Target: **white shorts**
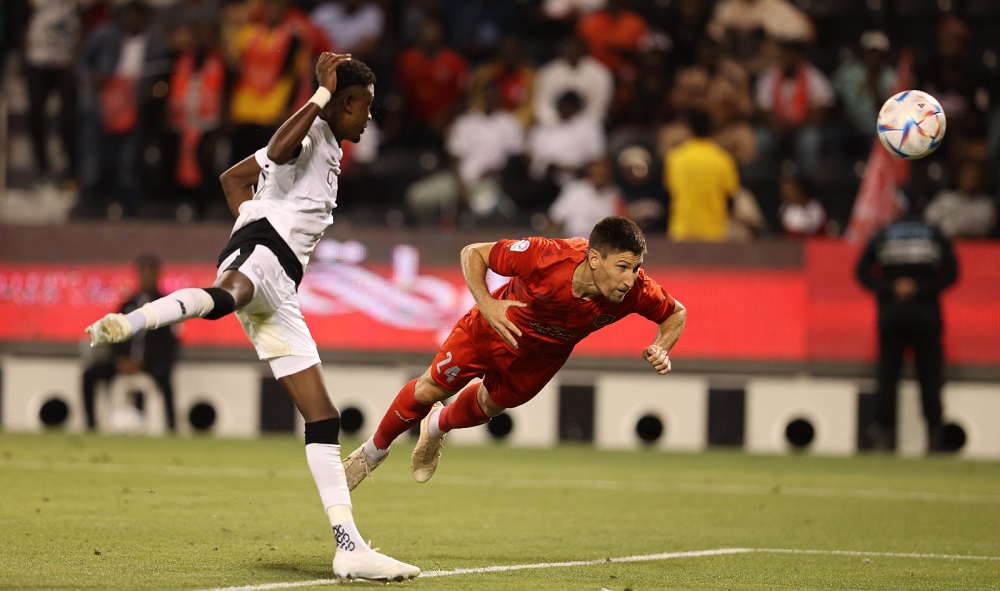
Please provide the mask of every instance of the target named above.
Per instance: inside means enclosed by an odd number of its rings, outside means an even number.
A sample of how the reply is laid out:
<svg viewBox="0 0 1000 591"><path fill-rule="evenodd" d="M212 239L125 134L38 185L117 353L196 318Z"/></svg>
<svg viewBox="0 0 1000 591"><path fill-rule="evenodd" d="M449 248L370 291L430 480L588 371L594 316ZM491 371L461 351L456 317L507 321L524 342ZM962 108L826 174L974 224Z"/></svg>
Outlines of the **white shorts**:
<svg viewBox="0 0 1000 591"><path fill-rule="evenodd" d="M311 335L300 310L295 283L287 274L272 251L263 245L248 245L230 254L219 266L218 275L229 269L235 269L247 277L254 285L254 294L250 302L235 313L261 360L268 361L276 378L284 377L320 363L317 346Z"/></svg>

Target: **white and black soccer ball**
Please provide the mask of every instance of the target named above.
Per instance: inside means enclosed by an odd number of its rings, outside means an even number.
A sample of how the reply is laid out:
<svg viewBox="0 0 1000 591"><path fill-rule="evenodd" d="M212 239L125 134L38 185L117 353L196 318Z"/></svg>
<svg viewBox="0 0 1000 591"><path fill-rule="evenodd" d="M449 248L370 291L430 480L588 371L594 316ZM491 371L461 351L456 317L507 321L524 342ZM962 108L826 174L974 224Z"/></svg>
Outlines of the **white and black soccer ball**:
<svg viewBox="0 0 1000 591"><path fill-rule="evenodd" d="M946 127L945 113L937 100L929 94L918 90L906 90L891 97L885 102L879 113L877 125L877 134L884 147L894 155L910 160L920 159L932 153L941 143L945 135Z"/></svg>

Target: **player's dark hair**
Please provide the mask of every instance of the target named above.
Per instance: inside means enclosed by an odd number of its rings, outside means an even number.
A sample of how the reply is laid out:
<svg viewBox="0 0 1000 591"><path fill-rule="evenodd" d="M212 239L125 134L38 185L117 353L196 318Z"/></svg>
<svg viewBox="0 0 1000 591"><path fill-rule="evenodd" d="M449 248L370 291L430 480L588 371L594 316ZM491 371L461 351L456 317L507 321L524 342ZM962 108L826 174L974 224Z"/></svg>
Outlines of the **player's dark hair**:
<svg viewBox="0 0 1000 591"><path fill-rule="evenodd" d="M365 87L376 83L376 76L367 64L359 60L353 59L339 64L337 68L337 85L335 95L339 94L354 86L361 86Z"/></svg>
<svg viewBox="0 0 1000 591"><path fill-rule="evenodd" d="M643 233L636 223L627 218L619 216L610 216L602 219L594 227L590 235L588 247L596 250L604 257L616 252L629 252L643 256L646 252L646 241Z"/></svg>

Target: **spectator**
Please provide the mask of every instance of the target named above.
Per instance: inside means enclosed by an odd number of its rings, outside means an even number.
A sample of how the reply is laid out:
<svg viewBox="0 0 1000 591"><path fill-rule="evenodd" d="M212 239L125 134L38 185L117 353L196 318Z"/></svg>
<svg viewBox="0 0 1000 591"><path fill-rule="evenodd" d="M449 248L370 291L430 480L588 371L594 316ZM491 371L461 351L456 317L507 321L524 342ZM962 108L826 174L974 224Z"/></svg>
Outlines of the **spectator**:
<svg viewBox="0 0 1000 591"><path fill-rule="evenodd" d="M586 45L590 54L605 65L619 79L628 76L628 69L636 63L637 55L648 31L648 23L641 15L625 8L624 0L608 0L606 7L582 15L578 20L577 33Z"/></svg>
<svg viewBox="0 0 1000 591"><path fill-rule="evenodd" d="M813 194L812 185L807 178L800 174L787 174L782 177L779 187L781 200L778 213L783 232L787 235L801 237L817 235L823 233L827 218L825 210L821 203Z"/></svg>
<svg viewBox="0 0 1000 591"><path fill-rule="evenodd" d="M542 0L542 10L547 17L551 19L570 21L574 21L583 15L604 8L607 4L607 0Z"/></svg>
<svg viewBox="0 0 1000 591"><path fill-rule="evenodd" d="M169 71L169 59L166 46L159 38L149 32L149 7L139 0L130 0L119 7L115 19L94 29L84 41L78 66L79 79L83 87L81 120L80 201L74 210L73 215L94 215L101 207L98 198L102 178L107 169L114 167L114 198L122 215L134 216L138 213L140 188L137 156L141 153L141 140L147 126L158 125L158 119L153 116L162 90L156 83L164 81Z"/></svg>
<svg viewBox="0 0 1000 591"><path fill-rule="evenodd" d="M697 61L702 41L707 38L705 33L711 13L711 4L698 0L676 0L667 4L667 13L665 20L666 32L669 38L671 58L674 63L683 67L692 65ZM656 5L659 3L650 3Z"/></svg>
<svg viewBox="0 0 1000 591"><path fill-rule="evenodd" d="M423 25L427 20L436 20L440 22L443 18L443 11L442 0L408 0L396 4L399 8L389 12L390 22L394 22L398 40L404 46L416 44L419 40L420 32Z"/></svg>
<svg viewBox="0 0 1000 591"><path fill-rule="evenodd" d="M560 118L557 123L536 125L529 133L527 146L530 174L535 180L550 179L560 186L579 176L584 166L606 154L606 139L602 125L584 115L584 104L582 98L572 90L562 94L557 101L557 108Z"/></svg>
<svg viewBox="0 0 1000 591"><path fill-rule="evenodd" d="M659 129L658 145L661 155L665 156L668 151L691 136L691 131L687 128L685 115L692 110L706 110L710 116L713 139L734 156L740 165L750 164L757 155L757 141L749 121L754 109L749 77L744 67L735 61L724 56L717 42L705 37L698 45L698 62L678 71L670 95L670 105L678 118Z"/></svg>
<svg viewBox="0 0 1000 591"><path fill-rule="evenodd" d="M568 36L560 42L557 56L540 67L537 74L533 101L535 121L541 124L551 124L559 119L556 103L559 96L568 91L576 92L584 101L583 115L602 124L607 115L614 89L614 81L611 73L606 66L586 53L586 47L577 36Z"/></svg>
<svg viewBox="0 0 1000 591"><path fill-rule="evenodd" d="M979 161L967 160L960 165L956 188L939 191L926 208L924 220L937 227L940 232L950 239L980 239L992 237L996 227L997 211L997 204L994 198L982 190L983 166Z"/></svg>
<svg viewBox="0 0 1000 591"><path fill-rule="evenodd" d="M710 117L702 111L691 111L687 117L693 136L667 154L664 167L664 184L670 196L671 208L667 235L674 241L726 241L729 222L729 207L739 188L739 177L735 159L709 137Z"/></svg>
<svg viewBox="0 0 1000 591"><path fill-rule="evenodd" d="M814 28L808 16L788 0L720 0L715 6L707 31L710 37L722 44L725 52L746 68L752 77L758 75L771 61L772 45L768 43L768 39L794 39L804 42L814 39Z"/></svg>
<svg viewBox="0 0 1000 591"><path fill-rule="evenodd" d="M618 152L616 160L618 181L626 208L626 217L630 218L645 232L665 233L669 199L663 184L661 167L656 163L650 150L641 145L629 145Z"/></svg>
<svg viewBox="0 0 1000 591"><path fill-rule="evenodd" d="M822 139L820 126L823 121L826 110L833 105L834 95L829 81L823 73L805 59L805 46L801 41L785 39L782 43L779 62L765 70L756 83L756 105L762 122L757 129L757 142L762 156L773 157L790 150L797 165L806 174L815 173L821 154Z"/></svg>
<svg viewBox="0 0 1000 591"><path fill-rule="evenodd" d="M411 185L406 194L407 204L416 217L426 223L437 214L447 223L454 223L461 209L467 208L476 216L485 217L504 205L508 200L502 193L499 181L500 172L505 168L510 157L523 151L524 134L520 123L512 113L501 108L499 92L494 84L486 84L482 90L482 107L472 107L458 116L449 130L446 145L452 164L450 169L430 176Z"/></svg>
<svg viewBox="0 0 1000 591"><path fill-rule="evenodd" d="M385 18L381 6L370 0L329 0L320 3L311 13L311 17L318 27L324 31L339 51L350 53L356 58L366 58L376 52L383 35Z"/></svg>
<svg viewBox="0 0 1000 591"><path fill-rule="evenodd" d="M607 216L622 215L625 209L621 190L613 181L610 162L603 158L594 161L586 166L584 178L571 181L563 186L557 198L548 211L548 219L560 228L560 237L588 237L595 224Z"/></svg>
<svg viewBox="0 0 1000 591"><path fill-rule="evenodd" d="M938 28L936 43L930 57L916 68L917 87L932 95L938 100L947 116L949 139L942 148L955 160L960 159L964 153L966 139L980 141L984 138L991 106L990 76L972 51L971 32L967 24L954 15L950 15L941 22Z"/></svg>
<svg viewBox="0 0 1000 591"><path fill-rule="evenodd" d="M866 436L874 449L889 450L895 448L897 388L905 351L912 347L928 437L928 451L944 451L941 393L944 361L942 346L943 319L940 300L942 292L957 280L958 264L950 241L932 226L920 221L919 208L913 207L910 212L882 229L871 238L857 264L856 275L861 284L876 296L878 307L878 383L875 419L866 429Z"/></svg>
<svg viewBox="0 0 1000 591"><path fill-rule="evenodd" d="M845 143L847 153L862 158L871 147L875 135L878 113L886 99L892 94L896 80L896 72L887 62L887 55L890 47L888 37L880 31L872 30L866 32L861 36L859 45L862 51L862 59L846 61L840 65L833 75L833 85L850 127L850 131Z"/></svg>
<svg viewBox="0 0 1000 591"><path fill-rule="evenodd" d="M179 199L190 202L199 217L204 217L213 204L223 205L221 189L217 180L222 171L218 163L219 145L222 138L222 119L226 102L227 74L225 59L219 44L219 30L213 19L200 21L180 26L175 33L178 52L174 59L169 85L168 108L171 154L168 158L171 172L172 186L176 187Z"/></svg>
<svg viewBox="0 0 1000 591"><path fill-rule="evenodd" d="M249 21L238 31L227 50L229 64L235 71L235 79L228 113L231 126L231 142L234 148L230 156L230 162L235 163L244 159L255 146L264 145L293 110L305 102L313 88L312 65L319 53L333 49L329 39L306 15L292 5L291 0L262 0L259 9L251 13Z"/></svg>
<svg viewBox="0 0 1000 591"><path fill-rule="evenodd" d="M176 423L173 399L172 372L177 356L179 346L173 327L166 327L140 334L124 342L107 346L110 351L110 357L100 358L85 369L82 384L85 411L88 430L94 430L97 426L95 411L95 399L98 385L103 384L107 386L116 375L128 375L144 372L153 379L164 399L168 430L175 431ZM156 257L142 256L136 260L139 288L121 305L119 312L126 314L164 295L159 291L160 263Z"/></svg>
<svg viewBox="0 0 1000 591"><path fill-rule="evenodd" d="M38 177L41 183L52 184L57 182L74 183L79 165L77 140L76 81L73 66L80 42L81 18L78 6L74 0L36 0L32 5L26 36L24 74L28 91L28 113L31 142ZM48 140L47 109L48 99L53 93L58 96L57 135L67 159L68 171L58 174L49 159L47 146Z"/></svg>
<svg viewBox="0 0 1000 591"><path fill-rule="evenodd" d="M444 131L463 106L469 78L469 65L461 54L443 45L443 32L440 20L428 19L421 26L417 44L403 51L396 61L396 83L402 99L405 130L401 131L404 143L420 145L430 144L438 147L442 145Z"/></svg>
<svg viewBox="0 0 1000 591"><path fill-rule="evenodd" d="M445 37L449 46L455 48L473 64L477 65L494 53L501 40L506 36L515 32L518 20L517 3L506 0L443 0L446 30Z"/></svg>
<svg viewBox="0 0 1000 591"><path fill-rule="evenodd" d="M671 117L669 97L671 75L668 52L659 49L642 50L637 54L629 76L618 80L615 93L610 110L610 126L618 131L641 129L641 130L654 129L667 122Z"/></svg>
<svg viewBox="0 0 1000 591"><path fill-rule="evenodd" d="M475 68L472 73L469 94L470 107L479 107L483 101L483 88L488 85L493 86L495 92L499 93L500 108L515 115L526 130L532 122L532 103L535 81L535 67L526 61L524 56L523 41L513 36L505 36L499 43L494 55L490 60Z"/></svg>
<svg viewBox="0 0 1000 591"><path fill-rule="evenodd" d="M172 55L184 50L190 46L191 27L198 23L215 22L219 20L223 10L223 0L168 0L169 4L159 3L160 8L155 14L152 26L155 32L166 41Z"/></svg>

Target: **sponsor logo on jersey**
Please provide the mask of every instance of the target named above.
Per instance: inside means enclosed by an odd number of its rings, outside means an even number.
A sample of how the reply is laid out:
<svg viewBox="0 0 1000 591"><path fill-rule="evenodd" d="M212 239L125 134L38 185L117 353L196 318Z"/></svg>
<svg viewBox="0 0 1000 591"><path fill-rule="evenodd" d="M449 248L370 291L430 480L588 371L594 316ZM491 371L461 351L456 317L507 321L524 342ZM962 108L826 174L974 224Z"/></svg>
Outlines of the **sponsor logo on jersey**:
<svg viewBox="0 0 1000 591"><path fill-rule="evenodd" d="M531 328L536 332L540 334L560 339L566 341L571 341L578 340L580 336L564 328L540 323L532 320L530 323Z"/></svg>
<svg viewBox="0 0 1000 591"><path fill-rule="evenodd" d="M614 322L617 318L616 316L609 314L599 314L595 319L593 323L597 328L600 328L608 325Z"/></svg>
<svg viewBox="0 0 1000 591"><path fill-rule="evenodd" d="M510 245L510 250L514 252L523 252L527 250L530 244L529 240L523 239Z"/></svg>

